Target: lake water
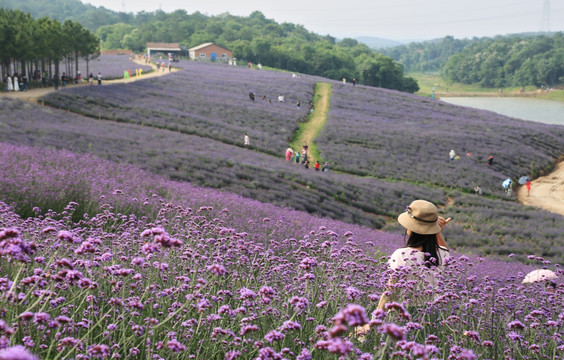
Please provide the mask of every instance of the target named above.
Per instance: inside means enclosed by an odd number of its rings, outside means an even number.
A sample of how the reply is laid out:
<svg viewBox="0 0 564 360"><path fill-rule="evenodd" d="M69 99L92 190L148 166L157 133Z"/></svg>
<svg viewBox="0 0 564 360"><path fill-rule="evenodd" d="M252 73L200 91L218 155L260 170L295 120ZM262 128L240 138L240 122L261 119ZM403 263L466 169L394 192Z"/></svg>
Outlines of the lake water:
<svg viewBox="0 0 564 360"><path fill-rule="evenodd" d="M442 97L441 101L452 104L492 111L508 116L525 120L529 120L542 123L564 125L564 102L516 97Z"/></svg>

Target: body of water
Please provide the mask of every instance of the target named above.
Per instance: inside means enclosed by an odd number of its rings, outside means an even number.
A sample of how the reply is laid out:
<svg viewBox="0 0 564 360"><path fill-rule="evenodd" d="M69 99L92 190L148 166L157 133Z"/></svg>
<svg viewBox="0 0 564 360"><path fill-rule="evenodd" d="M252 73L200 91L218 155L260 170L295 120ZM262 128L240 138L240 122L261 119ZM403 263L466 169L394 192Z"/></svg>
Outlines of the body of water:
<svg viewBox="0 0 564 360"><path fill-rule="evenodd" d="M564 103L562 102L530 98L516 97L443 97L441 101L452 104L492 111L504 115L520 119L550 124L564 125Z"/></svg>

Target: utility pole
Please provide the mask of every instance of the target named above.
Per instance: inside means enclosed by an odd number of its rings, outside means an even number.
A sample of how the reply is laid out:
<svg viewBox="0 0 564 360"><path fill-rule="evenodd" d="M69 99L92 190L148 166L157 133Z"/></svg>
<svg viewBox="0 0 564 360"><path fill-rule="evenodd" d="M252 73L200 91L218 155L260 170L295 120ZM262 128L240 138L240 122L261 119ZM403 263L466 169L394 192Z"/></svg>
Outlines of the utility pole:
<svg viewBox="0 0 564 360"><path fill-rule="evenodd" d="M541 23L541 32L548 33L552 32L551 31L550 24L550 0L545 0L543 5L543 9Z"/></svg>

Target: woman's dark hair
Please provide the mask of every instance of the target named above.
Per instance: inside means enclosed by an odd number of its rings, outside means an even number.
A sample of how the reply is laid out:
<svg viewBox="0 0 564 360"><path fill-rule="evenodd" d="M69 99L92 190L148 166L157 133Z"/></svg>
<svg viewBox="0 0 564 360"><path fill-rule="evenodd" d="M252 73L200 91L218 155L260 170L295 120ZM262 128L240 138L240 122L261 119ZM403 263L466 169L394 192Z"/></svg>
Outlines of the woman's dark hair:
<svg viewBox="0 0 564 360"><path fill-rule="evenodd" d="M435 266L440 265L442 262L438 253L438 246L436 234L420 234L412 232L407 241L407 247L417 248L422 246L422 251L425 255L424 260L425 260L425 264L429 269L432 265Z"/></svg>

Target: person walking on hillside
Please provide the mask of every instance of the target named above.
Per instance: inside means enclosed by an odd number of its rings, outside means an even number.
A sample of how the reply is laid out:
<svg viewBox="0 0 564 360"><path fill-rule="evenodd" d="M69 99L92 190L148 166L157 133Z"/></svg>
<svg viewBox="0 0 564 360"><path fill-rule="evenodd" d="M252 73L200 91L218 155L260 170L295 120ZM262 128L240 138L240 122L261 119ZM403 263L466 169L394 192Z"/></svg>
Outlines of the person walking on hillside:
<svg viewBox="0 0 564 360"><path fill-rule="evenodd" d="M326 161L323 166L322 168L322 172L327 173L329 170L329 163Z"/></svg>
<svg viewBox="0 0 564 360"><path fill-rule="evenodd" d="M103 73L99 72L98 71L97 78L98 85L102 85L102 74Z"/></svg>
<svg viewBox="0 0 564 360"><path fill-rule="evenodd" d="M320 171L320 165L319 161L316 161L314 165L315 171Z"/></svg>
<svg viewBox="0 0 564 360"><path fill-rule="evenodd" d="M449 153L449 159L450 161L454 160L456 156L456 153L452 148Z"/></svg>
<svg viewBox="0 0 564 360"><path fill-rule="evenodd" d="M295 161L298 165L300 162L300 152L298 151L296 151L295 157Z"/></svg>
<svg viewBox="0 0 564 360"><path fill-rule="evenodd" d="M425 200L414 200L398 218L398 223L404 227L407 240L406 246L400 248L393 252L388 261L390 269L399 271L393 272L388 282L390 286L389 291L384 293L381 297L377 309L384 309L387 301L401 302L406 301L409 309L423 306L427 300L433 301L433 297L429 299L425 296L403 299L397 299L403 294L393 290L392 285L400 280L415 281L418 292L428 294L427 290L436 289L439 283L438 276L443 270L445 261L450 257L449 249L442 234L443 229L452 219L445 219L438 215L438 211L435 205ZM371 328L367 325L356 329L355 335L363 335ZM392 296L386 296L390 291Z"/></svg>
<svg viewBox="0 0 564 360"><path fill-rule="evenodd" d="M489 166L493 165L493 161L494 157L492 154L491 157L490 155L487 161L487 165L491 165Z"/></svg>
<svg viewBox="0 0 564 360"><path fill-rule="evenodd" d="M527 180L525 186L526 184L527 193L527 197L529 197L530 193L531 185L531 181L529 180Z"/></svg>
<svg viewBox="0 0 564 360"><path fill-rule="evenodd" d="M286 150L285 156L286 160L286 161L290 161L293 155L293 149L290 147L289 146Z"/></svg>
<svg viewBox="0 0 564 360"><path fill-rule="evenodd" d="M244 144L245 148L248 148L250 145L250 141L249 137L246 132L244 135Z"/></svg>

